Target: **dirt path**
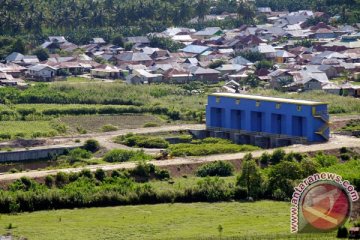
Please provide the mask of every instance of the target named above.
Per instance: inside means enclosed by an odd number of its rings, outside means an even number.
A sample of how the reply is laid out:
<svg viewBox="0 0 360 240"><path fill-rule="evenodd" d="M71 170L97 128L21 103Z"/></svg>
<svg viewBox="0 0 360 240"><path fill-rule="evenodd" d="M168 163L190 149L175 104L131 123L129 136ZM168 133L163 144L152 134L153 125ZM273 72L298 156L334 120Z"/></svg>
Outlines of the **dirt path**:
<svg viewBox="0 0 360 240"><path fill-rule="evenodd" d="M131 162L127 163L98 165L75 168L62 169L52 170L34 171L10 174L6 173L0 175L0 181L11 181L22 177L39 178L49 175L53 175L59 172L78 172L84 169L89 169L92 171L101 168L108 171L118 169L130 169L136 167L135 163ZM320 144L308 145L295 145L284 148L285 152L298 152L302 153L338 149L342 147L360 147L360 139L346 136L334 135L329 142ZM195 164L209 162L219 160L227 161L234 160L241 160L247 153L237 153L235 154L226 154L198 157L190 157L176 158L168 160L156 161L151 161L151 163L157 166L168 166L188 164ZM263 150L252 152L253 157L258 157L265 152L271 153L275 150L272 149L270 150ZM179 128L174 126L167 128L171 131ZM138 133L144 133L143 130L138 129ZM203 125L194 125L200 128Z"/></svg>

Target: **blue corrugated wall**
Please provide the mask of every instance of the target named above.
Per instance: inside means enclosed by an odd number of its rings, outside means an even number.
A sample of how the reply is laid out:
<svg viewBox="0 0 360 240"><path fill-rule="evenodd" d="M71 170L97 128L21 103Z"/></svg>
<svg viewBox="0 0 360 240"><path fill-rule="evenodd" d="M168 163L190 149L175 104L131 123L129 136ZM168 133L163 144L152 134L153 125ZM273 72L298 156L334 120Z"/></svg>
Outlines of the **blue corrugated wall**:
<svg viewBox="0 0 360 240"><path fill-rule="evenodd" d="M215 96L210 95L208 98L208 104L206 108L206 124L208 128L218 128L240 130L252 132L260 132L272 134L279 134L297 137L306 137L308 142L325 142L329 137L329 131L327 123L329 119L327 112L327 104L311 105L302 105L291 103L278 103L275 101L259 101L251 99L242 98L238 99L233 97Z"/></svg>

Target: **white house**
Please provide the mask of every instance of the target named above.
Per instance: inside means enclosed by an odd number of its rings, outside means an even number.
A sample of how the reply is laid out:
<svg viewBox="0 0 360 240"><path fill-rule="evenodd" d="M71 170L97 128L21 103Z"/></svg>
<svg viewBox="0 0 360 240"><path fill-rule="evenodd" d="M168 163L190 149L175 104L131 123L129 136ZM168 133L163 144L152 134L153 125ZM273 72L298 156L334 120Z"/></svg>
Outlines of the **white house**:
<svg viewBox="0 0 360 240"><path fill-rule="evenodd" d="M53 78L55 77L57 69L48 65L44 64L38 64L28 68L27 75L32 78L39 80L42 80L49 81Z"/></svg>

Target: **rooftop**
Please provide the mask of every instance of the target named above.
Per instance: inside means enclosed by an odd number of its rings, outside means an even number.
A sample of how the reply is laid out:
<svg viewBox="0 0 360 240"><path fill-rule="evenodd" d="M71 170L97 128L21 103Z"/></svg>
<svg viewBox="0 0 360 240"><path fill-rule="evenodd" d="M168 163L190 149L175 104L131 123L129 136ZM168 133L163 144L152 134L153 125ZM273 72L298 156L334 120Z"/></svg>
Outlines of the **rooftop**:
<svg viewBox="0 0 360 240"><path fill-rule="evenodd" d="M283 98L267 97L254 95L238 94L234 93L214 93L209 95L214 96L225 97L243 99L256 100L273 102L284 103L288 103L304 105L311 105L311 106L327 104L327 103L322 102L318 102L305 100L289 99Z"/></svg>

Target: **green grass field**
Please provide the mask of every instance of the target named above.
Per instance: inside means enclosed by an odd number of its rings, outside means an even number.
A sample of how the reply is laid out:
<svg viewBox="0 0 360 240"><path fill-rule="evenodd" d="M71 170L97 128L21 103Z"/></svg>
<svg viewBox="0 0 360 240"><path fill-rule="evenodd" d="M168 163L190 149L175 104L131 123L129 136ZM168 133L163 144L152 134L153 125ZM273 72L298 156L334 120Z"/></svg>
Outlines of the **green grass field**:
<svg viewBox="0 0 360 240"><path fill-rule="evenodd" d="M33 134L38 135L50 135L54 133L55 131L51 126L49 121L0 121L0 134L9 134L13 136L21 133L21 137L32 138Z"/></svg>
<svg viewBox="0 0 360 240"><path fill-rule="evenodd" d="M268 236L276 234L289 234L289 210L290 204L283 202L261 201L252 203L241 203L237 202L225 203L166 204L129 206L68 210L35 212L16 215L2 215L0 219L1 233L10 232L17 236L23 236L29 239L45 240L68 239L97 239L180 239L203 239L220 236L217 229L220 224L223 228L222 237L259 235ZM11 223L14 229L6 230L6 228Z"/></svg>

